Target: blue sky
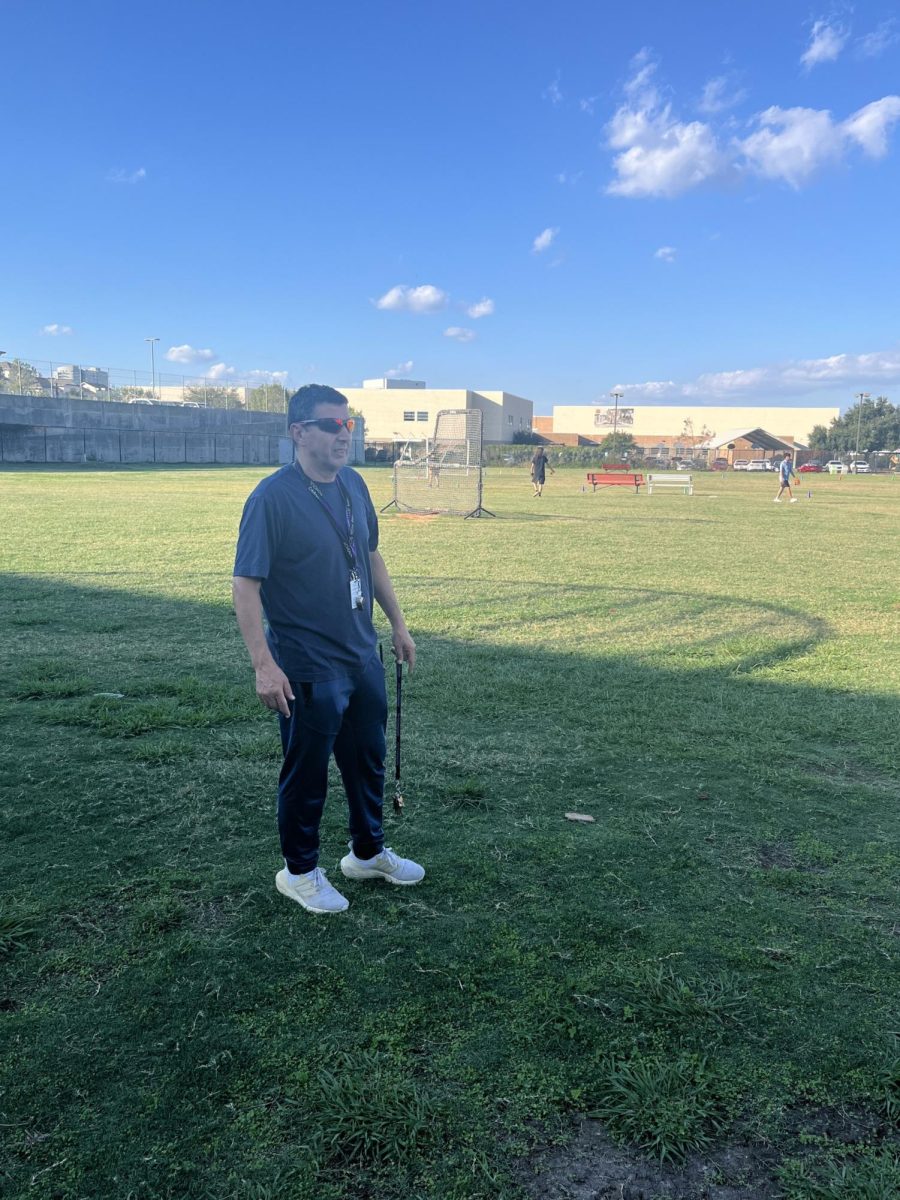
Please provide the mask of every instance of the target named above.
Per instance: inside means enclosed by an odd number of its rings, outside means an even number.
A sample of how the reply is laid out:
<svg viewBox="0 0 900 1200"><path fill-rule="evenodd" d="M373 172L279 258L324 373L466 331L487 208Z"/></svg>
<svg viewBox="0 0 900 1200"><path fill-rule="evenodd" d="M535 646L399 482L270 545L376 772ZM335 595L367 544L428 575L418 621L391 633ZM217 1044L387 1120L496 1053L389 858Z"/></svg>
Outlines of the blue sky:
<svg viewBox="0 0 900 1200"><path fill-rule="evenodd" d="M632 402L848 404L858 390L898 397L900 342L895 295L900 277L900 23L887 3L818 7L815 2L555 3L311 3L162 0L146 7L102 0L4 0L2 98L5 167L0 209L3 238L0 343L10 356L139 368L147 366L146 336L158 336L162 370L231 379L271 375L349 385L390 372L445 387L502 388L533 399L538 413L557 403L590 403L620 387Z"/></svg>

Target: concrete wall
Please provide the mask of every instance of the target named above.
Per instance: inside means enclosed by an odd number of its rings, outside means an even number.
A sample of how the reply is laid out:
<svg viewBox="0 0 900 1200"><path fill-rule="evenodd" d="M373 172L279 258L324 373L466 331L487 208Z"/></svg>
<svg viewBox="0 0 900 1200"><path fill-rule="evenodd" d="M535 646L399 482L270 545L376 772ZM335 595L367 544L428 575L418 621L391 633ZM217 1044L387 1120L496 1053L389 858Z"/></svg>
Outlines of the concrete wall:
<svg viewBox="0 0 900 1200"><path fill-rule="evenodd" d="M72 463L95 462L156 463L216 463L270 465L291 461L290 442L286 437L285 415L233 410L179 408L160 405L134 405L90 400L19 396L0 394L0 463ZM352 462L364 461L362 428L354 432Z"/></svg>

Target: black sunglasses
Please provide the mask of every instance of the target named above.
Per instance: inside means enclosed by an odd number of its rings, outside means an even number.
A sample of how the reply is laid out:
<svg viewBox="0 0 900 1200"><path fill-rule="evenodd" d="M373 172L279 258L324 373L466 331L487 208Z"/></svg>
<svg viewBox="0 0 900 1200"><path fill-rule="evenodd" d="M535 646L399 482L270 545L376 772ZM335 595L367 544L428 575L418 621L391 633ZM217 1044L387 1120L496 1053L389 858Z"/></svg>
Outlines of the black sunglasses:
<svg viewBox="0 0 900 1200"><path fill-rule="evenodd" d="M342 419L327 417L312 419L299 422L296 423L305 426L313 425L323 432L331 434L337 434L342 428L346 428L348 432L352 432L356 423L353 417Z"/></svg>

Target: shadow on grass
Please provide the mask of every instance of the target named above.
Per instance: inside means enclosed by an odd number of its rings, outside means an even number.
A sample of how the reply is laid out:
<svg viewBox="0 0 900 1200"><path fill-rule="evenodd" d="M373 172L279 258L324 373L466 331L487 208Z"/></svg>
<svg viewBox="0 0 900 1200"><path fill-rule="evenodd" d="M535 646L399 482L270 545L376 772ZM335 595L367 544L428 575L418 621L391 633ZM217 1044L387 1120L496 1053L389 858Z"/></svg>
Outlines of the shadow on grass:
<svg viewBox="0 0 900 1200"><path fill-rule="evenodd" d="M6 1163L0 1177L12 1194L58 1195L233 1196L314 1187L319 1197L519 1196L522 1176L510 1165L579 1113L599 1112L616 1133L612 1083L680 1068L665 1109L653 1088L627 1119L626 1171L639 1145L666 1146L674 1161L696 1148L766 1141L781 1159L799 1147L782 1114L801 1104L853 1104L873 1114L868 1142L883 1140L884 1068L895 990L897 911L896 699L754 679L757 667L788 664L828 636L827 624L781 605L616 588L524 588L521 581L405 579L402 590L438 631L460 602L441 606L441 594L455 584L478 615L453 638L416 629L421 663L404 696L404 820L388 817L389 840L429 868L420 889L347 889L353 905L338 921L315 921L277 897L273 794L278 761L276 728L253 697L250 673L228 606L10 576L0 590L0 710L7 732L0 759L4 918L30 934L9 942L0 1014L18 1052L2 1069ZM343 806L335 792L323 822L323 865L332 870L345 842ZM390 1087L390 1104L376 1105L352 1081L355 1060Z"/></svg>

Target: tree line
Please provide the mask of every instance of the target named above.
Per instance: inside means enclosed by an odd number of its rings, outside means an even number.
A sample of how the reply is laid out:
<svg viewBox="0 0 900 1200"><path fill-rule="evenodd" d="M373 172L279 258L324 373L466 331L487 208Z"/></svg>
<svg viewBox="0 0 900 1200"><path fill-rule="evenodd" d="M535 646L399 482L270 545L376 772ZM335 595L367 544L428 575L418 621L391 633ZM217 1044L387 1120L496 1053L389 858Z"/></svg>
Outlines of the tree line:
<svg viewBox="0 0 900 1200"><path fill-rule="evenodd" d="M900 407L891 403L887 397L882 395L873 399L858 400L843 416L833 419L829 426L816 425L810 433L810 448L817 453L838 455L856 452L867 453L878 451L893 451L900 447Z"/></svg>

